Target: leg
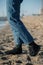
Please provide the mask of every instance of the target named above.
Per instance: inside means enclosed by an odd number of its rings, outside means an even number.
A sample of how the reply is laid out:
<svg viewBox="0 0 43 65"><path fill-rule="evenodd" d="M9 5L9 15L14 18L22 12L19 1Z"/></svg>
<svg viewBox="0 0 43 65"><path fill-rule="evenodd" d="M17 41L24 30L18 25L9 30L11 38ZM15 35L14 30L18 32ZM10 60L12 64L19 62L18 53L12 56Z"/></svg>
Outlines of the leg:
<svg viewBox="0 0 43 65"><path fill-rule="evenodd" d="M7 51L6 50L5 54L18 54L22 53L22 41L19 36L19 34L20 34L18 30L17 23L18 21L15 20L19 20L20 16L20 3L24 0L17 0L19 1L15 0L7 0L6 4L7 2L7 14L8 20L12 29L13 34L16 45L16 46L13 50Z"/></svg>
<svg viewBox="0 0 43 65"><path fill-rule="evenodd" d="M14 40L15 38L16 37L18 37L19 36L23 42L27 44L28 43L32 42L33 40L32 36L30 34L27 30L24 25L20 20L20 3L22 2L19 2L23 0L18 1L16 0L7 0L7 4L8 2L7 7L7 13L9 22L13 32L14 35ZM15 31L16 31L16 32L15 33ZM17 41L18 40L16 40L16 41ZM15 36L15 35L16 35L16 36Z"/></svg>
<svg viewBox="0 0 43 65"><path fill-rule="evenodd" d="M21 50L20 46L21 47L21 44L22 42L20 42L20 38L24 43L29 44L29 46L32 46L32 49L30 47L31 51L30 52L33 51L32 54L29 55L36 55L37 53L34 52L37 52L37 49L39 51L39 46L37 45L33 42L33 38L30 33L28 32L25 26L24 26L24 24L20 21L20 5L21 3L20 0L17 1L17 0L7 0L7 14L8 14L8 20L9 20L11 27L14 34L14 37L17 45L20 45L16 48L16 51L13 52L11 53L18 53L19 50ZM21 51L19 53L21 53ZM18 49L20 49L18 50ZM32 49L33 49L33 50ZM33 54L34 53L34 54Z"/></svg>
<svg viewBox="0 0 43 65"><path fill-rule="evenodd" d="M15 42L16 40L17 42L17 38L19 38L19 33L17 23L19 22L20 16L20 5L23 0L17 0L19 1L15 0L7 0L7 14L8 20L12 29L13 34ZM20 43L15 43L18 44ZM16 20L17 20L17 21L16 22ZM18 40L18 42L19 42L19 41Z"/></svg>
<svg viewBox="0 0 43 65"><path fill-rule="evenodd" d="M29 44L34 41L33 37L32 36L28 31L25 26L22 22L23 21L19 20L18 27L18 28L20 35L19 35L21 39L22 39L25 44Z"/></svg>

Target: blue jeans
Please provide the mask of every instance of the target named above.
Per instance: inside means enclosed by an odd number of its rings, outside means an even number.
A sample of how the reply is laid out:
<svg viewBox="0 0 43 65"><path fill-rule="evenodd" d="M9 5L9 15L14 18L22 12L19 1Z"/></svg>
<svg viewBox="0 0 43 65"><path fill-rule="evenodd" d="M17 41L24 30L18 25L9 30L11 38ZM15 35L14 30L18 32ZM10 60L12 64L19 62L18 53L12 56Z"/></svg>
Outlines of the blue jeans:
<svg viewBox="0 0 43 65"><path fill-rule="evenodd" d="M6 5L7 3L7 14L8 20L12 29L13 34L15 42L15 44L22 44L20 43L31 44L29 43L33 42L33 38L30 33L29 33L24 25L20 19L20 5L23 0L7 0Z"/></svg>

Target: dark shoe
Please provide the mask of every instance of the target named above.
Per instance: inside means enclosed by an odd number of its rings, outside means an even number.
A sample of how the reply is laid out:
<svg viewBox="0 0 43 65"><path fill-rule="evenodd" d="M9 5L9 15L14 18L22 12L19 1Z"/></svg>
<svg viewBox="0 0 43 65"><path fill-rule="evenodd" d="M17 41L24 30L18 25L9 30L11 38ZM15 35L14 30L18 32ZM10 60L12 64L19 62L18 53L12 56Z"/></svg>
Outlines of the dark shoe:
<svg viewBox="0 0 43 65"><path fill-rule="evenodd" d="M0 51L0 54L4 54L4 52Z"/></svg>
<svg viewBox="0 0 43 65"><path fill-rule="evenodd" d="M40 49L40 46L38 45L34 42L33 41L30 45L29 43L29 54L32 56L36 56L38 53Z"/></svg>
<svg viewBox="0 0 43 65"><path fill-rule="evenodd" d="M13 50L6 51L5 54L21 54L22 52L22 45L18 45L14 48L13 49Z"/></svg>

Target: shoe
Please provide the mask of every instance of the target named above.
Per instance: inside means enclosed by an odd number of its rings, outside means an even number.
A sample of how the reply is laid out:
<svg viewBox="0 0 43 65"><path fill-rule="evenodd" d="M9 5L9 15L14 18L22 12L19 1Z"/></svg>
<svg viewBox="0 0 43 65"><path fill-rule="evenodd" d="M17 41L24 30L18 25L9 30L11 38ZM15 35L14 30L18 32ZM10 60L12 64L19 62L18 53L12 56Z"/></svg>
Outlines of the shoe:
<svg viewBox="0 0 43 65"><path fill-rule="evenodd" d="M32 56L36 56L38 53L40 49L40 46L38 45L34 42L33 41L30 45L29 43L29 54Z"/></svg>
<svg viewBox="0 0 43 65"><path fill-rule="evenodd" d="M4 52L0 51L0 54L4 54Z"/></svg>
<svg viewBox="0 0 43 65"><path fill-rule="evenodd" d="M5 54L21 54L22 52L22 45L16 45L16 47L11 50L5 52Z"/></svg>

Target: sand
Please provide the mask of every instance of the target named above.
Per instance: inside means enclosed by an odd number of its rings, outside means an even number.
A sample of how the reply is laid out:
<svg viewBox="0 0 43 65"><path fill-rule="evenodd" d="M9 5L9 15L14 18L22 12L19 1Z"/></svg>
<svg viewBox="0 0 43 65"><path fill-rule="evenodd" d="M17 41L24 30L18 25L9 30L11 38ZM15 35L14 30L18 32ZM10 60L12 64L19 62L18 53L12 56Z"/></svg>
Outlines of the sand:
<svg viewBox="0 0 43 65"><path fill-rule="evenodd" d="M14 46L14 41L12 32L8 22L7 23L5 27L1 30L0 31L0 65L43 65L43 16L25 16L20 20L22 20L24 24L33 37L36 43L37 44L41 46L39 53L34 57L31 57L29 54L28 45L23 44L22 46L23 52L22 54L18 55L9 55L1 54L2 51L4 54L5 51L13 49L15 45Z"/></svg>

